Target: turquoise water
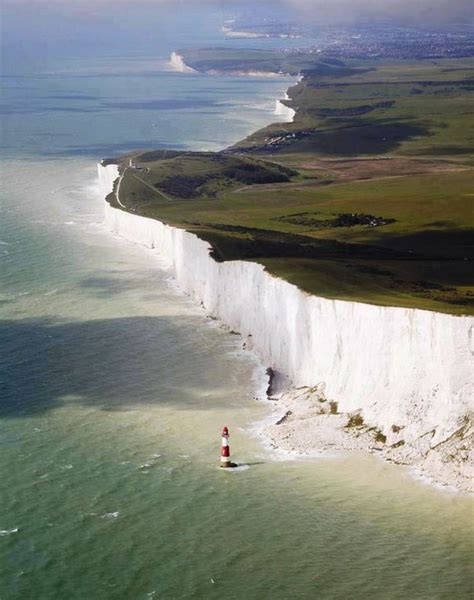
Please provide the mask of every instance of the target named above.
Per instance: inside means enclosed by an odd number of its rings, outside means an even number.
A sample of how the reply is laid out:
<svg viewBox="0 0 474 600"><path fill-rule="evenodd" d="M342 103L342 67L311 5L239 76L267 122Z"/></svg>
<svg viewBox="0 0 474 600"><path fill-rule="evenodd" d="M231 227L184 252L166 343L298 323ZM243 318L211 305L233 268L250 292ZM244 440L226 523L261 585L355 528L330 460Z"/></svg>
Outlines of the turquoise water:
<svg viewBox="0 0 474 600"><path fill-rule="evenodd" d="M328 457L312 461L284 459L265 449L253 432L253 423L269 415L265 402L254 398L262 391L264 368L241 349L242 340L226 332L175 290L152 253L112 237L101 225L103 206L96 185L96 159L131 148L153 146L216 148L229 144L269 121L275 100L288 82L187 76L162 71L164 55L159 59L66 60L41 73L5 79L2 96L3 130L0 242L1 279L0 436L0 599L81 599L285 599L289 598L352 599L460 599L472 597L472 501L422 484L403 470L365 456ZM221 427L230 426L232 455L247 468L227 473L218 468Z"/></svg>

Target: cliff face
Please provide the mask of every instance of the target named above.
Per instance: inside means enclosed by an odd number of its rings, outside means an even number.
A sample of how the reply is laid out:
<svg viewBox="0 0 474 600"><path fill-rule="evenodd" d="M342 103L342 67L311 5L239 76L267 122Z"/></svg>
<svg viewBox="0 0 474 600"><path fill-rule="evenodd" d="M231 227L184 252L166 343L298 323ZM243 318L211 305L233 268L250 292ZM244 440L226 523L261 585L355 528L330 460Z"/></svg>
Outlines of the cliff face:
<svg viewBox="0 0 474 600"><path fill-rule="evenodd" d="M196 73L197 71L185 63L183 57L175 52L172 52L170 58L170 67L174 70L178 72L185 73Z"/></svg>
<svg viewBox="0 0 474 600"><path fill-rule="evenodd" d="M102 162L98 164L98 173L100 192L104 198L114 191L113 190L115 181L119 178L119 172L117 164L108 164L104 165Z"/></svg>
<svg viewBox="0 0 474 600"><path fill-rule="evenodd" d="M180 286L210 313L244 336L250 336L251 344L266 365L288 376L295 386L313 386L323 383L325 397L338 403L338 410L346 412L361 410L366 423L376 426L390 439L394 426L403 429L403 439L407 444L429 432L431 448L440 444L465 424L473 391L472 368L474 319L412 309L375 306L310 296L289 283L268 274L260 264L242 261L217 263L209 255L210 246L191 233L113 208L106 202L106 226L123 238L155 250L166 261ZM110 193L118 172L116 165L99 166L99 176L104 196Z"/></svg>
<svg viewBox="0 0 474 600"><path fill-rule="evenodd" d="M283 118L287 122L293 122L296 112L295 110L287 106L278 99L275 106L274 114ZM289 100L286 96L284 100Z"/></svg>

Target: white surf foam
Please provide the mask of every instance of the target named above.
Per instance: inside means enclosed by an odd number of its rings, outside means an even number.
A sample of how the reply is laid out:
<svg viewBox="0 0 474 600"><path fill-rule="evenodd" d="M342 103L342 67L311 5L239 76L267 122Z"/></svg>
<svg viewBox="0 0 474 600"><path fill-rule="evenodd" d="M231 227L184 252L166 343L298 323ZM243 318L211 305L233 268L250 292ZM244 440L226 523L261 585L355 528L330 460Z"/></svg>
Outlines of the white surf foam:
<svg viewBox="0 0 474 600"><path fill-rule="evenodd" d="M102 515L100 515L100 518L109 520L118 518L119 514L120 514L119 511L114 512L105 513Z"/></svg>
<svg viewBox="0 0 474 600"><path fill-rule="evenodd" d="M19 530L19 528L17 526L16 528L8 529L1 529L0 532L0 537L4 537L18 532Z"/></svg>

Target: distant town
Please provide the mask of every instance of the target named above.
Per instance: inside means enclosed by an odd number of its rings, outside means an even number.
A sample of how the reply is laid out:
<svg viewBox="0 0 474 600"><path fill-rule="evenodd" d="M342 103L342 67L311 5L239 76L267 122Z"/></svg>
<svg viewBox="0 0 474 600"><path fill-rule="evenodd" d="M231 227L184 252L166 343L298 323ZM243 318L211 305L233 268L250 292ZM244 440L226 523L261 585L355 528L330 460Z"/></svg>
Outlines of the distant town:
<svg viewBox="0 0 474 600"><path fill-rule="evenodd" d="M312 29L268 19L259 21L242 19L228 19L221 28L227 38L274 38L302 40L301 48L293 46L279 51L290 52L312 52L326 56L341 58L382 58L405 59L436 58L458 58L474 56L474 35L473 28L468 26L453 26L448 29L430 29L410 27L396 27L383 24L376 26L372 24L347 27L324 27Z"/></svg>

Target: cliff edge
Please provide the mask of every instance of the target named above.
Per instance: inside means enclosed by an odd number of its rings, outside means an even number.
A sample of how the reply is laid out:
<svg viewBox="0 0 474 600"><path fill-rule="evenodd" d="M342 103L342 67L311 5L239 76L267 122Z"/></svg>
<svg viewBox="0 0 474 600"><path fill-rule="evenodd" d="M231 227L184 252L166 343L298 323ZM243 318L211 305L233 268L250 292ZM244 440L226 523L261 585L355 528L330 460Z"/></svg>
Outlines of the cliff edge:
<svg viewBox="0 0 474 600"><path fill-rule="evenodd" d="M307 294L288 282L270 275L261 264L239 260L218 263L210 255L210 246L195 235L155 220L117 209L105 202L105 221L107 228L121 237L154 250L166 261L179 286L211 314L246 337L263 362L277 372L285 375L296 389L278 400L285 417L265 432L277 446L289 450L309 453L331 447L377 451L392 461L415 466L426 473L431 479L467 491L470 487L470 449L472 445L473 340L474 318L406 308L388 307L321 298ZM103 196L109 195L119 174L117 164L100 164L99 179Z"/></svg>

